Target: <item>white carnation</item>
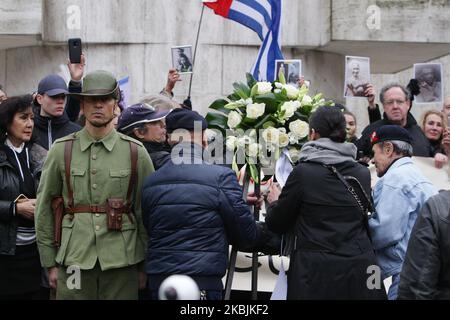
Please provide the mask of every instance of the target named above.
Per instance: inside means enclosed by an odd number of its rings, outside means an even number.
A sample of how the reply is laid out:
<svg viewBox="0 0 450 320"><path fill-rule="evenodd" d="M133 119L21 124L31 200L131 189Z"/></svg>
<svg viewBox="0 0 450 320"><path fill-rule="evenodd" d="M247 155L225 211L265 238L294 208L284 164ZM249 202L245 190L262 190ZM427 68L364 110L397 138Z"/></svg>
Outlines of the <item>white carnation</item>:
<svg viewBox="0 0 450 320"><path fill-rule="evenodd" d="M242 121L242 117L239 113L235 111L231 111L228 116L228 120L227 123L229 128L233 129L237 127Z"/></svg>
<svg viewBox="0 0 450 320"><path fill-rule="evenodd" d="M226 140L226 148L230 151L234 151L237 145L237 141L238 139L234 136L228 136Z"/></svg>
<svg viewBox="0 0 450 320"><path fill-rule="evenodd" d="M275 87L278 89L282 89L283 87L283 85L279 82L275 82Z"/></svg>
<svg viewBox="0 0 450 320"><path fill-rule="evenodd" d="M257 94L261 95L264 94L270 93L272 90L272 84L269 82L258 82L257 85Z"/></svg>
<svg viewBox="0 0 450 320"><path fill-rule="evenodd" d="M265 105L264 103L261 103L257 104L249 104L246 109L247 117L251 119L256 119L264 114L265 110Z"/></svg>
<svg viewBox="0 0 450 320"><path fill-rule="evenodd" d="M246 136L241 137L237 139L237 143L236 143L239 148L245 148L247 144L248 145L250 144L254 141L250 137L245 135Z"/></svg>
<svg viewBox="0 0 450 320"><path fill-rule="evenodd" d="M279 146L282 148L288 146L289 142L289 138L288 134L284 133L281 133L280 131L279 138Z"/></svg>
<svg viewBox="0 0 450 320"><path fill-rule="evenodd" d="M261 151L261 146L257 143L253 143L251 144L250 144L247 150L247 155L250 157L257 157L259 153L260 149Z"/></svg>
<svg viewBox="0 0 450 320"><path fill-rule="evenodd" d="M309 132L309 124L306 122L301 120L297 120L295 121L290 123L289 126L290 131L297 137L300 139L301 139L307 136Z"/></svg>
<svg viewBox="0 0 450 320"><path fill-rule="evenodd" d="M288 152L289 154L289 156L292 162L294 163L298 161L300 157L300 150L296 148L289 148Z"/></svg>
<svg viewBox="0 0 450 320"><path fill-rule="evenodd" d="M288 98L293 99L297 99L297 98L299 95L300 91L295 87L291 85L285 85L284 88L286 90Z"/></svg>
<svg viewBox="0 0 450 320"><path fill-rule="evenodd" d="M287 119L291 118L294 114L295 111L300 107L300 103L297 101L287 101L289 102L285 102L281 107L281 111L285 111L285 113L283 119Z"/></svg>
<svg viewBox="0 0 450 320"><path fill-rule="evenodd" d="M305 105L312 105L310 104L314 101L313 100L310 96L306 95L305 95L302 100L302 103L300 104Z"/></svg>
<svg viewBox="0 0 450 320"><path fill-rule="evenodd" d="M293 145L293 144L297 144L299 139L294 133L290 132L289 131L288 137L289 135L289 143Z"/></svg>
<svg viewBox="0 0 450 320"><path fill-rule="evenodd" d="M279 137L280 131L275 128L271 127L268 128L262 132L262 136L265 142L269 144L277 144L279 140Z"/></svg>

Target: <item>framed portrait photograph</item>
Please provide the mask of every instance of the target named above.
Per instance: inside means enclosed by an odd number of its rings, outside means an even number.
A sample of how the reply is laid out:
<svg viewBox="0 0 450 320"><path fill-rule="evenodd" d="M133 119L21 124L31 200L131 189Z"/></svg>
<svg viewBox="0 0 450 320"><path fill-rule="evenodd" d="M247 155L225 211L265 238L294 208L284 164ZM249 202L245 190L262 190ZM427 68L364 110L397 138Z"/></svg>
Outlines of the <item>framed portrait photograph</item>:
<svg viewBox="0 0 450 320"><path fill-rule="evenodd" d="M298 87L298 80L300 79L302 72L302 61L300 60L276 60L275 65L275 78L278 79L280 70L282 70L284 76L286 80L286 83L292 85L296 87Z"/></svg>
<svg viewBox="0 0 450 320"><path fill-rule="evenodd" d="M370 58L366 57L346 56L345 72L344 98L353 97L366 98L365 94L367 87L370 82Z"/></svg>
<svg viewBox="0 0 450 320"><path fill-rule="evenodd" d="M190 45L187 45L183 46L176 46L171 48L172 58L172 62L173 68L177 70L180 73L193 73L193 61L192 46Z"/></svg>
<svg viewBox="0 0 450 320"><path fill-rule="evenodd" d="M418 82L420 90L420 94L416 96L414 101L421 104L428 103L436 103L443 104L443 75L442 64L436 63L419 63L414 65L413 71L414 75L413 76Z"/></svg>

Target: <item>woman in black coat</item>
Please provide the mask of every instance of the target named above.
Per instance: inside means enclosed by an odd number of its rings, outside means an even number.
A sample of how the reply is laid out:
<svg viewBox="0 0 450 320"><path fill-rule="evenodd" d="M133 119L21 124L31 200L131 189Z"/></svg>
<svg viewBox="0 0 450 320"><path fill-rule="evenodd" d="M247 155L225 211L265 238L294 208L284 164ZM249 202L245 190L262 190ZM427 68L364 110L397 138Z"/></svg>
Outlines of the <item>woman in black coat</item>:
<svg viewBox="0 0 450 320"><path fill-rule="evenodd" d="M364 194L370 195L370 175L367 168L359 164L355 161L357 149L354 144L344 142L346 138L346 124L344 116L338 107L320 107L312 116L310 120L310 141L302 147L300 162L291 173L281 193L271 189L268 200L273 203L269 206L266 222L269 229L276 233L283 234L289 232L295 234L295 244L290 256L290 265L288 273L288 299L386 299L383 283L379 277L373 281L369 279L374 273L367 268L377 264L367 229L367 219L355 198L332 170L333 166L344 176L352 176L361 183L361 189L354 180L348 180L355 190L365 210L369 204Z"/></svg>
<svg viewBox="0 0 450 320"><path fill-rule="evenodd" d="M36 243L36 235L34 227L34 213L38 173L42 165L46 150L39 146L30 143L34 124L34 117L31 105L32 96L11 97L0 105L0 300L9 299L42 299L41 280L41 266Z"/></svg>

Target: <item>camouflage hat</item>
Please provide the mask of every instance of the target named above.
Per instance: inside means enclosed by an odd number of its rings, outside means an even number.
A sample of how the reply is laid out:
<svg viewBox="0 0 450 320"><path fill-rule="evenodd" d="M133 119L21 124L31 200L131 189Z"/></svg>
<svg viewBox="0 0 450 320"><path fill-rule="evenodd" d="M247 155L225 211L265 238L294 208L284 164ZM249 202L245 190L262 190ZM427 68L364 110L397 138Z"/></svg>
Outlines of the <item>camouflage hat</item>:
<svg viewBox="0 0 450 320"><path fill-rule="evenodd" d="M117 99L119 98L120 92L119 85L114 76L114 75L107 71L97 70L99 71L94 71L86 75L83 80L82 90L81 93L71 93L68 95L81 98L82 97L104 97L111 96Z"/></svg>

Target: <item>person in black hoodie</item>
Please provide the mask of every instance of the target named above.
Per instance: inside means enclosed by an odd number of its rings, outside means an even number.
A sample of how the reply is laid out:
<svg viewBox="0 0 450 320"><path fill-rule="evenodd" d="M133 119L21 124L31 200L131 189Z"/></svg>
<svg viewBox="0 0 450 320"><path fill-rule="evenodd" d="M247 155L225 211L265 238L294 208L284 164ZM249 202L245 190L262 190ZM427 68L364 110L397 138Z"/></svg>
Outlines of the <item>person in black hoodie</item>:
<svg viewBox="0 0 450 320"><path fill-rule="evenodd" d="M39 82L37 94L34 102L35 106L34 110L35 116L35 128L33 133L33 137L37 144L48 150L49 150L55 140L63 137L80 130L82 128L78 124L71 122L66 111L66 104L67 98L66 96L69 92L66 84L63 78L58 75L48 75ZM76 99L71 98L71 102Z"/></svg>
<svg viewBox="0 0 450 320"><path fill-rule="evenodd" d="M142 142L144 146L147 150L152 160L155 170L157 170L165 164L170 158L171 149L166 140L166 132L165 117L171 112L166 110L156 110L153 106L143 103L139 103L131 106L125 109L121 114L118 121L117 130L122 133Z"/></svg>
<svg viewBox="0 0 450 320"><path fill-rule="evenodd" d="M358 153L360 155L367 159L371 158L372 152L370 140L370 137L376 129L384 125L399 125L407 130L411 135L413 139L412 143L414 156L428 157L432 156L430 143L423 133L421 129L412 115L409 111L410 107L410 93L405 87L397 83L392 83L383 87L380 93L380 100L383 105L384 111L384 118L368 125L363 131L361 138L357 141Z"/></svg>

